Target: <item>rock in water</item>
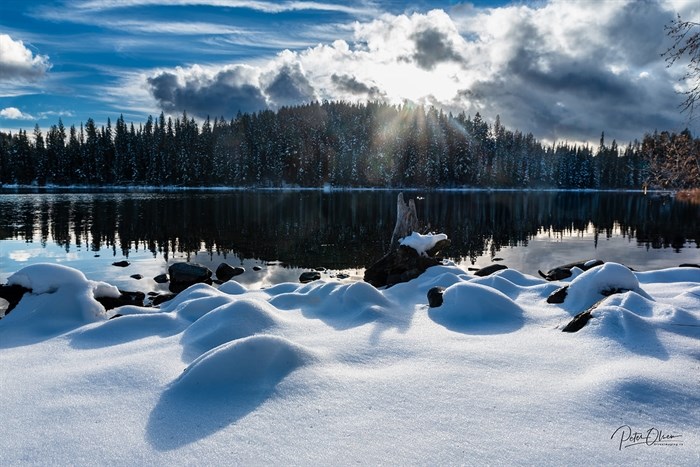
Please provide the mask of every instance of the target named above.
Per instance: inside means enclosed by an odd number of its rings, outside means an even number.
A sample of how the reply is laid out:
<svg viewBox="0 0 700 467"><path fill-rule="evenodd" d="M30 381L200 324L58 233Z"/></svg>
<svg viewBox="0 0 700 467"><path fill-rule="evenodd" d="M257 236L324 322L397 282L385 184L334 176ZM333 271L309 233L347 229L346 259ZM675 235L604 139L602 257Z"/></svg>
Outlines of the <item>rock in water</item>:
<svg viewBox="0 0 700 467"><path fill-rule="evenodd" d="M309 271L302 273L299 278L300 283L308 283L313 281L318 280L321 278L321 274L319 272L315 271Z"/></svg>
<svg viewBox="0 0 700 467"><path fill-rule="evenodd" d="M167 283L169 280L169 278L167 274L161 274L159 275L154 277L153 279L156 283L160 284Z"/></svg>
<svg viewBox="0 0 700 467"><path fill-rule="evenodd" d="M112 263L113 266L122 267L126 267L130 265L130 262L125 260L121 260L123 261L120 261Z"/></svg>
<svg viewBox="0 0 700 467"><path fill-rule="evenodd" d="M433 308L440 307L443 303L443 293L446 288L437 286L432 288L427 292L427 296L429 304L429 307Z"/></svg>
<svg viewBox="0 0 700 467"><path fill-rule="evenodd" d="M245 269L241 267L233 267L226 263L221 263L217 268L215 273L217 278L218 279L224 282L230 281L233 277L243 274L245 271Z"/></svg>
<svg viewBox="0 0 700 467"><path fill-rule="evenodd" d="M212 281L211 282L212 271L205 267L198 264L181 262L172 264L169 268L168 271L170 278L169 288L171 292L179 293L192 285L198 283L206 283L211 285Z"/></svg>

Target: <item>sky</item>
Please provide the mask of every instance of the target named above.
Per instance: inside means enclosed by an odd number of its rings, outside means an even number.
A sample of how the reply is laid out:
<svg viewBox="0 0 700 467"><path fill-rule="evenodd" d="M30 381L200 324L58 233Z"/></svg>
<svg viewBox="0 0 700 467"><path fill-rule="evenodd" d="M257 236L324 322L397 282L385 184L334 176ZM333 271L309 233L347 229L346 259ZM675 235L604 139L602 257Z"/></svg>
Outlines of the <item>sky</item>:
<svg viewBox="0 0 700 467"><path fill-rule="evenodd" d="M437 1L239 0L4 0L0 5L0 131L30 130L37 124L45 131L60 120L68 127L93 118L99 126L122 115L127 122L143 123L149 115L181 115L183 111L200 121L207 116L232 119L236 114L324 100L367 101L432 105L454 113L480 114L489 122L499 116L505 127L529 133L544 141L597 142L602 132L622 145L655 130L681 131L688 126L697 135L698 122L681 113L683 63L668 68L661 55L671 44L663 29L678 13L686 20L700 21L700 4L693 0L641 0Z"/></svg>

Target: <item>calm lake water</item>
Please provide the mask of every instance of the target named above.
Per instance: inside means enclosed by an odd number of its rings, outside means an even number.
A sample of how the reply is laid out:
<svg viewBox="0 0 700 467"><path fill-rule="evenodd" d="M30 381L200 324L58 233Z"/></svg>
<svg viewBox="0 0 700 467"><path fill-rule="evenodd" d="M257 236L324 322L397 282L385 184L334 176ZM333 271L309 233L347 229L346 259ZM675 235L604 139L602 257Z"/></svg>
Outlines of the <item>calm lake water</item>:
<svg viewBox="0 0 700 467"><path fill-rule="evenodd" d="M27 265L45 261L69 265L80 269L91 279L107 281L127 289L158 289L151 277L166 271L169 262L191 260L215 268L223 261L246 267L246 273L236 279L245 284L269 284L298 278L299 271L323 266L330 277L341 271L360 278L365 267L381 257L389 242L395 219L397 191L322 192L318 191L270 191L99 193L25 193L0 191L0 282L4 282L11 273ZM572 261L592 258L620 262L640 271L700 262L700 206L678 201L667 195L632 193L511 192L406 192L406 199L415 198L419 219L430 224L432 231L446 233L453 242L447 256L466 267L483 267L496 260L530 275ZM133 264L124 269L111 266L111 262L127 259ZM143 280L130 279L131 274L143 274Z"/></svg>

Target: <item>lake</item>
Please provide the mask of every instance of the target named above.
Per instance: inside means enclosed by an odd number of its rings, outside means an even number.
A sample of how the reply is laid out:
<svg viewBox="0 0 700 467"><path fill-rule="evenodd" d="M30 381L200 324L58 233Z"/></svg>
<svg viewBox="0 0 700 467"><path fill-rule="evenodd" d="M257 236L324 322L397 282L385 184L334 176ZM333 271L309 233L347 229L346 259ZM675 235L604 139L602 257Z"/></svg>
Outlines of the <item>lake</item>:
<svg viewBox="0 0 700 467"><path fill-rule="evenodd" d="M104 280L130 290L152 290L160 288L151 279L174 261L195 261L214 269L223 261L246 267L246 273L236 278L239 282L264 286L297 278L301 270L323 267L328 278L342 271L353 278L361 278L365 267L381 257L390 240L396 216L397 191L239 191L51 192L7 190L0 191L0 282L25 265L48 261L72 266L84 272L90 279ZM638 270L665 268L685 263L700 263L700 206L659 194L593 192L409 191L404 197L416 199L418 218L430 226L430 231L446 233L453 242L446 255L466 268L486 266L496 261L531 275L571 261L594 258L622 263ZM125 258L132 264L123 270L110 264ZM134 274L144 275L142 281L128 277Z"/></svg>

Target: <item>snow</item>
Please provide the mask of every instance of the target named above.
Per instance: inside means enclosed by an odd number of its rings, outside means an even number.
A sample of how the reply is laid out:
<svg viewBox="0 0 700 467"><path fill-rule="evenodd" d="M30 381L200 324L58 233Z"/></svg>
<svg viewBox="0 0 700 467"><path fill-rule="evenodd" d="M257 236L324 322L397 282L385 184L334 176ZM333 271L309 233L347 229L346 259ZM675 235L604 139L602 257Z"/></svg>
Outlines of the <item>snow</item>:
<svg viewBox="0 0 700 467"><path fill-rule="evenodd" d="M106 312L94 296L116 293L109 285L88 280L82 272L63 266L33 264L10 275L10 281L33 289L0 324L0 411L4 435L0 439L0 465L346 465L350 464L511 465L699 465L700 456L700 269L687 267L636 273L615 262L577 272L565 281L551 282L510 269L480 278L451 263L430 268L417 279L380 291L363 282L316 281L308 284L282 283L261 290L231 282L217 288L202 284L194 285L158 309L129 306ZM573 316L599 301L588 324L576 334L560 332ZM445 287L443 306L428 309L426 294L434 286ZM547 304L546 296L568 283L570 291L563 305ZM627 448L636 431L644 442ZM615 288L621 292L605 297L601 292Z"/></svg>
<svg viewBox="0 0 700 467"><path fill-rule="evenodd" d="M423 235L413 231L412 234L403 238L399 245L409 246L415 250L421 255L425 255L427 251L434 247L439 241L448 239L446 234L429 234Z"/></svg>

